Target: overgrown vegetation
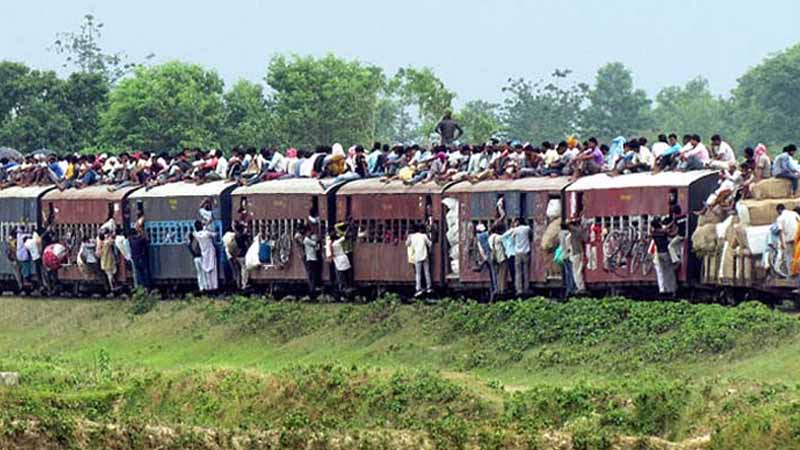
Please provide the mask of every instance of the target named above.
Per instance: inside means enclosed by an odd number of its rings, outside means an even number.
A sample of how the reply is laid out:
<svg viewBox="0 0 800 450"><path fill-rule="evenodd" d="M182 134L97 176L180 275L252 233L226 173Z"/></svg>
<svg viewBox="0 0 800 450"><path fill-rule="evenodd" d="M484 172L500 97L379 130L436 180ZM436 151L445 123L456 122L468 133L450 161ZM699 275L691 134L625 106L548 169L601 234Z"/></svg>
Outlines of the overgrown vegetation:
<svg viewBox="0 0 800 450"><path fill-rule="evenodd" d="M754 303L731 308L683 303L634 302L620 298L553 303L541 298L488 305L447 301L435 306L405 305L391 295L364 305L335 305L241 297L224 301L148 302L140 292L131 302L55 302L3 299L6 315L0 318L0 369L21 372L21 386L0 389L0 448L322 448L657 448L795 448L800 431L800 398L794 365L768 380L746 376L748 362L763 368L767 352L796 352L797 319ZM555 383L543 373L558 374Z"/></svg>

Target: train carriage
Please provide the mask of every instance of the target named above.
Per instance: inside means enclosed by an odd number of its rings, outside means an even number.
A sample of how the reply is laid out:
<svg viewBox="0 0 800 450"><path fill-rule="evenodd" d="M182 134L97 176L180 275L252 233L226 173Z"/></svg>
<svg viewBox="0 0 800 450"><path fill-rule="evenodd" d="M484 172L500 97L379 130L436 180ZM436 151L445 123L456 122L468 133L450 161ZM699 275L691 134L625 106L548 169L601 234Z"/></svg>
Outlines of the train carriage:
<svg viewBox="0 0 800 450"><path fill-rule="evenodd" d="M20 226L30 230L37 228L42 225L42 216L40 208L40 200L43 195L54 188L53 186L39 186L21 187L16 186L0 189L0 249L2 253L0 257L0 281L4 288L17 289L13 265L6 256L8 249L8 237Z"/></svg>
<svg viewBox="0 0 800 450"><path fill-rule="evenodd" d="M361 286L398 286L413 287L415 282L414 268L409 264L405 242L413 223L426 227L431 238L431 273L433 286L445 286L447 270L443 257L446 247L443 242L445 218L442 197L445 187L432 183L419 183L410 187L399 181L383 182L377 178L347 182L336 193L336 217L338 222L350 221L358 230L359 236L354 246L352 262L354 283Z"/></svg>
<svg viewBox="0 0 800 450"><path fill-rule="evenodd" d="M154 284L176 288L195 283L197 279L194 265L188 246L188 234L194 230L194 222L200 218L199 210L203 202L208 198L213 199L213 227L218 234L216 240L220 282L222 286L227 278L226 273L225 255L221 243L222 232L230 228L232 207L231 202L231 193L238 184L226 181L216 181L200 184L189 182L179 182L138 190L129 196L128 201L132 223L144 216L144 229L149 241L149 259L151 278Z"/></svg>
<svg viewBox="0 0 800 450"><path fill-rule="evenodd" d="M81 269L76 262L82 241L87 238L95 238L101 225L112 218L116 226L126 228L129 220L126 198L139 187L127 187L110 192L108 185L95 185L79 189L51 190L42 197L41 201L44 214L52 218L55 239L65 244L69 252L67 262L58 272L58 278L60 282L73 285L84 284L105 284L105 279L101 273ZM123 258L119 258L116 279L117 284L130 285L132 281L132 273Z"/></svg>
<svg viewBox="0 0 800 450"><path fill-rule="evenodd" d="M650 224L654 217L668 215L672 204L679 205L683 213L688 215L686 235L682 250L682 260L687 264L681 264L678 270L678 281L683 284L697 282L700 272L700 262L691 252L691 237L696 225L696 218L692 211L701 209L708 196L717 186L718 177L715 171L704 170L684 172L639 173L616 176L600 174L580 178L565 189L565 207L562 213L565 220L580 218L592 225L585 247L585 266L584 277L588 289L612 286L655 285L656 278L649 249L650 238L649 234Z"/></svg>
<svg viewBox="0 0 800 450"><path fill-rule="evenodd" d="M459 250L450 256L458 259L458 281L464 287L489 286L489 275L487 270L478 270L479 263L475 230L478 224L483 224L488 228L496 222L498 214L498 201L502 199L502 205L505 212L504 224L508 230L515 218L525 218L532 230L534 236L531 245L530 280L532 285L539 288L557 287L561 285L561 269L553 263L552 249L545 251L541 244L548 226L557 228L560 224L562 191L569 183L569 177L532 177L513 180L491 180L473 184L464 181L455 185L445 191L445 199L453 199L457 201L458 214L460 225L457 241Z"/></svg>
<svg viewBox="0 0 800 450"><path fill-rule="evenodd" d="M310 225L317 227L318 236L323 237L327 226L334 218L329 216L334 210L328 201L328 197L317 179L303 178L293 178L263 182L235 189L232 194L232 207L235 220L240 220L246 223L253 237L260 234L263 239L279 244L271 254L273 260L269 264L251 272L249 276L251 284L295 284L304 283L307 278L302 247L294 243L293 236L303 226L309 226L309 219L312 214L319 218L319 223ZM322 282L328 281L328 271L323 271Z"/></svg>

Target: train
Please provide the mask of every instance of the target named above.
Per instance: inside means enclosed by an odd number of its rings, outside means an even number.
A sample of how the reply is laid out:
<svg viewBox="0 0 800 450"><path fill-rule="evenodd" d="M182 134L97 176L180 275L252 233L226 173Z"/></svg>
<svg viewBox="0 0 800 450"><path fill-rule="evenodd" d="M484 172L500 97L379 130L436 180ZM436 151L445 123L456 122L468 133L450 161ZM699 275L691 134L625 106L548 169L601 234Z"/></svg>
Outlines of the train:
<svg viewBox="0 0 800 450"><path fill-rule="evenodd" d="M479 225L524 218L530 224L533 234L529 279L531 291L557 297L563 290L562 269L554 261L553 235L570 220L580 218L591 230L585 243L584 281L590 294L651 295L658 289L649 245L649 225L655 217L666 216L676 204L685 212L699 210L718 184L717 171L704 170L687 172L637 173L614 176L602 173L573 180L567 177L535 177L477 182L423 183L412 185L373 178L352 180L332 186L310 178L277 179L244 186L226 180L204 183L176 182L149 188L133 186L115 190L102 185L61 191L51 186L12 187L0 190L0 246L7 252L10 234L20 226L34 228L50 222L57 241L63 243L70 253L56 275L60 290L75 295L103 288L103 276L77 268L77 254L80 241L95 234L102 224L112 220L118 229L130 231L140 219L149 241L149 269L154 287L166 293L188 291L196 287L195 267L186 240L203 202L211 199L214 228L222 234L237 220L245 223L254 237L258 233L281 248L270 257L280 259L252 271L249 277L250 290L266 293L303 293L307 287L302 248L292 237L316 215L321 230L332 230L336 223L349 223L358 231L352 255L352 286L361 292L413 292L414 268L409 264L404 240L415 225L425 226L431 235L431 273L435 291L442 295L485 292L489 286L489 274L478 264L476 230ZM690 297L713 298L723 292L744 299L752 289L780 295L791 287L789 283L768 283L754 276L730 279L714 276L714 256L696 254L692 249L692 237L699 219L690 212L683 226L682 262L676 274L681 290ZM12 263L0 256L0 290L18 291ZM230 292L236 289L218 236L219 285ZM129 291L133 287L132 270L121 260L115 282ZM321 284L331 290L335 280L333 269L324 269ZM628 239L625 250L611 247L622 235ZM757 264L752 256L741 263Z"/></svg>

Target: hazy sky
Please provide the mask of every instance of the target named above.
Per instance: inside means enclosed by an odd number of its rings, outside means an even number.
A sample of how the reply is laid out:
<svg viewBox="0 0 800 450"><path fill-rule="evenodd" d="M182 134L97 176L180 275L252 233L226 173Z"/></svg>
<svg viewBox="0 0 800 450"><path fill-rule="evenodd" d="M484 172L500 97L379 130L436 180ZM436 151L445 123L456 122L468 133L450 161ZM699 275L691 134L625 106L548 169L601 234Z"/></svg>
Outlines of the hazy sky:
<svg viewBox="0 0 800 450"><path fill-rule="evenodd" d="M458 103L478 98L496 101L502 98L501 88L509 77L541 78L557 68L572 68L578 81L591 81L598 67L609 61L621 61L633 70L636 84L653 96L664 85L682 84L697 75L707 76L715 93L726 94L744 71L768 55L800 41L800 0L709 0L705 1L607 0L493 0L412 0L385 2L376 0L280 1L238 0L217 1L153 0L0 0L0 58L24 62L38 68L58 69L62 59L47 51L58 31L77 30L84 14L90 11L106 24L102 43L107 50L123 50L136 60L153 51L157 62L176 59L199 63L217 70L229 84L240 78L262 81L269 56L279 53L323 55L329 52L379 65L391 73L401 66L430 66L458 96Z"/></svg>

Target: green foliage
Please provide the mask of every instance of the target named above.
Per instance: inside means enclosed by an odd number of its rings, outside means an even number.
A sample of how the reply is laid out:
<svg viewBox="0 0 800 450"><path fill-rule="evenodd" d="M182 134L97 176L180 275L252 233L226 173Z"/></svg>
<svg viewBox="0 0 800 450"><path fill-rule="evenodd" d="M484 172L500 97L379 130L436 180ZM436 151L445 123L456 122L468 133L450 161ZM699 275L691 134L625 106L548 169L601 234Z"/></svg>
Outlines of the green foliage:
<svg viewBox="0 0 800 450"><path fill-rule="evenodd" d="M733 104L736 118L735 123L739 131L739 141L744 142L787 143L796 139L796 131L800 125L800 60L800 43L783 51L766 58L762 63L748 71L739 78L737 87L733 91Z"/></svg>
<svg viewBox="0 0 800 450"><path fill-rule="evenodd" d="M155 293L151 293L141 288L137 288L133 293L130 300L130 304L128 308L128 313L133 316L143 315L148 313L154 309L158 304L159 300Z"/></svg>
<svg viewBox="0 0 800 450"><path fill-rule="evenodd" d="M266 99L261 85L244 80L240 80L233 85L229 91L224 94L225 114L223 136L222 140L224 149L229 149L235 146L253 147L258 148L270 143L277 144L277 139L274 128L274 119Z"/></svg>
<svg viewBox="0 0 800 450"><path fill-rule="evenodd" d="M445 336L471 336L494 347L477 362L468 360L468 367L501 364L520 359L526 352L534 351L538 363L544 365L577 364L592 361L619 367L633 367L642 363L670 362L678 358L724 353L738 346L765 345L798 333L797 320L772 312L760 303L746 303L735 309L714 305L691 305L685 302L673 303L645 303L620 299L592 300L576 300L565 303L555 303L542 299L525 301L510 301L487 307L473 303L467 304L453 303L448 307L449 329ZM613 349L607 353L602 349Z"/></svg>
<svg viewBox="0 0 800 450"><path fill-rule="evenodd" d="M685 86L671 86L663 88L656 96L653 114L654 122L658 127L657 132L666 134L671 132L699 134L706 139L715 134L722 134L726 140L728 136L734 138L733 133L734 129L731 122L731 107L730 102L712 94L707 79L699 77L687 82Z"/></svg>
<svg viewBox="0 0 800 450"><path fill-rule="evenodd" d="M104 108L109 90L108 83L99 75L77 73L64 80L57 78L54 72L43 72L30 69L23 64L0 61L0 142L24 152L46 147L56 149L76 149L94 144L98 130L99 111Z"/></svg>
<svg viewBox="0 0 800 450"><path fill-rule="evenodd" d="M102 141L109 145L148 150L166 150L189 146L212 147L218 145L225 115L223 97L223 82L216 72L205 70L201 66L176 62L172 62L148 68L138 67L132 77L123 79L111 93L108 108L101 116Z"/></svg>
<svg viewBox="0 0 800 450"><path fill-rule="evenodd" d="M508 86L503 87L503 91L507 96L504 101L502 112L503 121L509 137L517 139L562 139L580 127L581 107L585 100L589 87L585 84L572 84L561 86L567 80L572 71L567 69L554 71L550 81L541 80L532 83L522 78L509 80Z"/></svg>
<svg viewBox="0 0 800 450"><path fill-rule="evenodd" d="M584 135L595 136L599 139L609 141L615 137L621 135L626 137L633 133L648 130L651 123L650 110L650 101L644 91L640 89L634 89L632 72L620 62L606 64L597 71L594 87L587 94L588 105L583 112Z"/></svg>
<svg viewBox="0 0 800 450"><path fill-rule="evenodd" d="M311 148L322 143L340 142L345 144L367 142L373 134L373 125L378 112L379 94L384 82L384 75L380 68L355 61L348 61L329 55L319 58L294 56L290 57L276 56L269 63L265 81L273 91L270 100L273 106L276 131L282 143Z"/></svg>
<svg viewBox="0 0 800 450"><path fill-rule="evenodd" d="M364 448L426 447L447 448L547 448L553 438L577 448L607 448L623 435L639 441L638 448L671 448L649 436L676 441L712 431L712 448L789 448L797 435L799 390L792 384L748 382L739 378L673 374L674 367L713 364L770 347L778 340L791 341L797 334L797 319L754 303L732 308L684 303L636 302L622 299L580 300L559 304L540 299L485 305L448 300L439 305L405 304L393 294L364 305L333 305L275 301L268 298L236 297L226 300L159 303L135 321L127 320L126 306L117 302L19 302L9 299L0 322L0 368L21 373L20 387L0 390L0 447L12 447L23 436L40 436L58 448L142 448L142 442L157 442L161 448L207 448L209 441L224 449L232 437L253 439L265 448L327 448L355 440ZM547 364L561 366L564 375L586 368L593 376L581 381L531 382L513 386L521 372L535 376ZM483 354L478 371L457 374L463 353ZM190 357L156 371L152 362L166 360L169 350ZM114 429L84 429L87 420L95 424L114 424ZM171 428L173 432L153 436L150 424ZM27 420L43 424L46 432L27 430ZM481 381L480 375L495 373L504 383ZM636 363L650 369L628 372ZM53 340L44 340L41 329L47 329ZM33 330L33 342L26 337L26 328ZM421 367L440 367L442 372Z"/></svg>
<svg viewBox="0 0 800 450"><path fill-rule="evenodd" d="M106 53L101 47L99 42L102 36L103 23L96 20L95 16L91 14L85 14L79 32L66 32L58 33L52 49L55 53L65 57L64 68L74 67L78 72L82 73L98 75L111 83L115 82L132 71L138 65L128 61L126 56L123 52ZM152 53L146 59L153 58Z"/></svg>
<svg viewBox="0 0 800 450"><path fill-rule="evenodd" d="M503 133L503 127L499 113L499 105L479 100L467 102L458 112L456 118L460 123L465 131L464 137L459 139L464 142L475 143L486 142L492 137Z"/></svg>

